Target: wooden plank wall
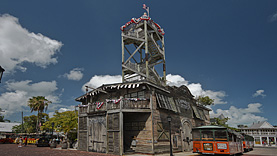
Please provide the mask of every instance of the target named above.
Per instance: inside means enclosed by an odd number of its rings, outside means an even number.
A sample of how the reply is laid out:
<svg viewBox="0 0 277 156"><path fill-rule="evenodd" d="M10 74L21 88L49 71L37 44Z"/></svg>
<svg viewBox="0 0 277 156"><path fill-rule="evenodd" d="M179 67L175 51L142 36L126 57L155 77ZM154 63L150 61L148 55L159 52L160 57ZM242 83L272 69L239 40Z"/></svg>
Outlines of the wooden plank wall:
<svg viewBox="0 0 277 156"><path fill-rule="evenodd" d="M111 154L120 154L120 137L119 122L119 113L113 113L111 114L107 114L107 145L108 147L107 152Z"/></svg>
<svg viewBox="0 0 277 156"><path fill-rule="evenodd" d="M88 151L87 150L87 118L86 116L84 117L79 117L79 125L78 123L79 128L78 139L79 137L78 142L78 150Z"/></svg>

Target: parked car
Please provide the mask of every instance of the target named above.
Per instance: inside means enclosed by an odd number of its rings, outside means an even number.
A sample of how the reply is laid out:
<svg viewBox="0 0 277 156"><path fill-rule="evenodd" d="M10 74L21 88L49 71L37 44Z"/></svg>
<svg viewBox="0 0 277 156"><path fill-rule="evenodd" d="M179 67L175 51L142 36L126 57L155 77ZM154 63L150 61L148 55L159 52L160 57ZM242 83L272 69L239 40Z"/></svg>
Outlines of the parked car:
<svg viewBox="0 0 277 156"><path fill-rule="evenodd" d="M50 139L46 138L41 138L37 140L36 145L38 147L50 147Z"/></svg>

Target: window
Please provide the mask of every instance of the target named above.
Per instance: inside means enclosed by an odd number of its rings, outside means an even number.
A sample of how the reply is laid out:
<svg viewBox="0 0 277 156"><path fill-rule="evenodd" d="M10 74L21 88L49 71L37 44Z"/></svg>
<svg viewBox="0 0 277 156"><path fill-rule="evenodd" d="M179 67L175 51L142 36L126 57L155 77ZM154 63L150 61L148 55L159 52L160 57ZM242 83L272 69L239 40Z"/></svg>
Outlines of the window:
<svg viewBox="0 0 277 156"><path fill-rule="evenodd" d="M203 130L202 132L201 130L201 135L202 141L213 141L214 140L213 137L213 131L211 130Z"/></svg>
<svg viewBox="0 0 277 156"><path fill-rule="evenodd" d="M145 98L144 91L140 91L139 93L138 91L138 98Z"/></svg>
<svg viewBox="0 0 277 156"><path fill-rule="evenodd" d="M145 94L144 91L138 91L140 92L135 92L127 94L123 97L127 98L145 98Z"/></svg>
<svg viewBox="0 0 277 156"><path fill-rule="evenodd" d="M216 131L215 132L215 140L218 141L227 141L227 135L226 130L218 130Z"/></svg>
<svg viewBox="0 0 277 156"><path fill-rule="evenodd" d="M200 141L200 131L198 130L193 130L192 133L193 141Z"/></svg>

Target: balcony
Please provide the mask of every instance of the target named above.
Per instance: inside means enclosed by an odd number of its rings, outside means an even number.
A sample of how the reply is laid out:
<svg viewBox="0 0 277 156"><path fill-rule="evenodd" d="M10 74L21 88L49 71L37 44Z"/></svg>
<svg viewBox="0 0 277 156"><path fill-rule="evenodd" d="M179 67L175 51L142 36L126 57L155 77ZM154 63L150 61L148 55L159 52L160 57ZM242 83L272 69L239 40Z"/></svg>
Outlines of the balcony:
<svg viewBox="0 0 277 156"><path fill-rule="evenodd" d="M139 100L131 99L131 98L129 99L123 99L119 102L115 103L116 102L105 102L100 106L102 107L97 107L97 104L90 104L86 106L79 107L79 114L95 113L99 113L109 111L120 110L120 105L122 105L122 111L127 110L132 110L132 112L136 112L136 111L140 112L142 110L150 110L150 101L149 99Z"/></svg>

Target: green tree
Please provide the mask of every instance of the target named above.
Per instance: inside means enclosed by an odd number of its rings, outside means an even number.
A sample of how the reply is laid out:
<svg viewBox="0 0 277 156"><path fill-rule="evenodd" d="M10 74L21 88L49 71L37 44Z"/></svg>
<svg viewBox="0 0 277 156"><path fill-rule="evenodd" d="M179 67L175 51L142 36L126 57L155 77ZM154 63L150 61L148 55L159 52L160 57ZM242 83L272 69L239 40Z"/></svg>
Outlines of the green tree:
<svg viewBox="0 0 277 156"><path fill-rule="evenodd" d="M216 125L225 127L233 130L238 131L238 129L233 127L229 127L227 123L226 125L227 122L230 118L227 117L222 119L218 118L214 118L215 120L215 122L212 122L211 125Z"/></svg>
<svg viewBox="0 0 277 156"><path fill-rule="evenodd" d="M39 129L38 124L39 126L40 120L39 121L40 117L40 114L42 114L42 112L47 110L48 105L52 103L52 102L48 100L43 96L36 96L38 97L33 97L29 99L28 104L29 108L30 106L31 112L36 111L38 112L36 126L36 130L38 131Z"/></svg>
<svg viewBox="0 0 277 156"><path fill-rule="evenodd" d="M23 131L22 130L24 131L22 132L30 133L35 133L37 129L36 128L37 121L37 117L36 115L32 115L30 116L24 116L23 121L24 121L23 125L23 129L22 128L22 124L21 124L17 126L15 126L12 128L14 132L19 133ZM48 114L44 113L41 113L39 121L40 120L42 124L43 125L47 120L48 122L49 117Z"/></svg>
<svg viewBox="0 0 277 156"><path fill-rule="evenodd" d="M214 99L209 98L209 96L199 96L197 99L197 101L198 103L206 106L209 105L213 105L214 103Z"/></svg>
<svg viewBox="0 0 277 156"><path fill-rule="evenodd" d="M54 123L54 130L60 132L64 132L66 136L69 136L71 132L72 133L76 133L78 125L77 121L78 117L76 111L68 111L60 113L61 112L56 111L55 112L54 116L47 121L41 128L42 130L51 129L52 129L52 123ZM76 137L74 138L69 138L73 140L76 138Z"/></svg>

